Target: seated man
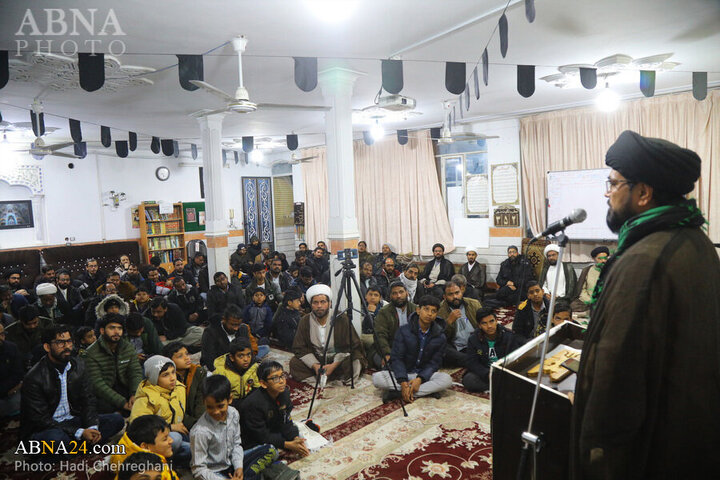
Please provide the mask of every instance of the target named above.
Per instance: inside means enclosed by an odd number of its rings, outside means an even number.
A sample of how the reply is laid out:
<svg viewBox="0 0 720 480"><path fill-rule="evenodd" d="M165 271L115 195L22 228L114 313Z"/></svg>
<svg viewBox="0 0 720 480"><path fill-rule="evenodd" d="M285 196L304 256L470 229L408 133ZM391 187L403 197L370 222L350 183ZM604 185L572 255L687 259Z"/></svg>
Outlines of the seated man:
<svg viewBox="0 0 720 480"><path fill-rule="evenodd" d="M277 338L282 346L287 349L291 349L300 319L301 315L302 294L298 290L291 288L285 292L283 300L280 306L274 315L272 325L274 337Z"/></svg>
<svg viewBox="0 0 720 480"><path fill-rule="evenodd" d="M427 293L425 287L418 279L420 271L419 267L416 263L410 262L405 268L405 269L398 278L406 287L409 301L416 302Z"/></svg>
<svg viewBox="0 0 720 480"><path fill-rule="evenodd" d="M407 403L413 402L415 398L430 395L439 398L440 392L452 386L452 379L448 374L438 372L447 343L441 322L436 321L440 303L433 295L427 295L421 298L416 311L411 315L407 323L398 329L393 342L390 362L394 383L386 369L373 374L373 383L375 387L384 391L383 398L384 403L400 397Z"/></svg>
<svg viewBox="0 0 720 480"><path fill-rule="evenodd" d="M147 277L142 285L145 287L150 297L153 298L158 295L165 296L169 294L171 290L167 285L168 280L167 278L163 279L159 269L153 266L151 266L146 273ZM180 265L182 266L182 261L180 261ZM172 280L168 281L172 283ZM139 289L143 287L138 287Z"/></svg>
<svg viewBox="0 0 720 480"><path fill-rule="evenodd" d="M193 276L190 271L185 269L185 264L182 258L176 258L173 263L174 270L168 274L167 283L171 283L174 278L179 277L184 278L187 284L194 285L194 280Z"/></svg>
<svg viewBox="0 0 720 480"><path fill-rule="evenodd" d="M375 257L372 253L367 250L367 243L364 241L358 241L358 263L361 265L366 262L374 263Z"/></svg>
<svg viewBox="0 0 720 480"><path fill-rule="evenodd" d="M482 307L479 301L464 296L460 286L456 283L451 281L446 283L444 297L437 315L445 321L445 333L448 343L443 362L445 366L456 367L464 367L467 357L466 352L469 335L477 328L476 314Z"/></svg>
<svg viewBox="0 0 720 480"><path fill-rule="evenodd" d="M34 288L43 283L55 284L56 280L56 270L54 265L47 264L41 267L39 276L37 276L34 282Z"/></svg>
<svg viewBox="0 0 720 480"><path fill-rule="evenodd" d="M577 278L574 269L570 263L564 262L560 265L557 264L558 260L559 248L556 244L550 244L545 247L544 252L547 261L544 265L539 278L539 283L542 287L548 300L554 287L556 276L559 276L557 284L558 288L556 296L558 300L571 301L575 291L575 286L577 282Z"/></svg>
<svg viewBox="0 0 720 480"><path fill-rule="evenodd" d="M98 317L96 310L99 304L107 297L111 295L117 295L115 284L109 282L100 286L98 294L85 300L83 304L85 308L84 319L84 325L94 327L98 319ZM102 312L99 317L102 317Z"/></svg>
<svg viewBox="0 0 720 480"><path fill-rule="evenodd" d="M163 464L162 480L178 480L179 478L167 461L173 454L172 444L173 440L170 435L170 427L161 417L154 415L144 415L137 418L129 424L125 433L118 443L123 447L120 454L113 454L110 458L110 462L113 466L112 471L119 470L118 465L122 464L131 455L139 453L151 453L160 457Z"/></svg>
<svg viewBox="0 0 720 480"><path fill-rule="evenodd" d="M518 306L513 322L512 329L513 333L520 336L526 341L531 338L543 314L547 312L549 307L549 300L544 294L543 290L538 283L534 281L530 281L527 286L527 299Z"/></svg>
<svg viewBox="0 0 720 480"><path fill-rule="evenodd" d="M269 269L266 273L266 283L273 284L280 293L280 298L277 299L278 303L282 301L282 294L290 287L291 279L289 275L282 270L283 263L282 258L276 257L271 260Z"/></svg>
<svg viewBox="0 0 720 480"><path fill-rule="evenodd" d="M214 364L214 375L220 375L224 376L229 380L231 387L231 405L239 409L242 400L255 389L260 387L257 375L257 369L259 364L252 351L249 339L242 337L236 337L230 344L230 351L226 354L216 358Z"/></svg>
<svg viewBox="0 0 720 480"><path fill-rule="evenodd" d="M187 281L188 277L192 281L186 282L196 288L202 293L207 292L209 286L206 278L208 274L205 254L200 253L196 253L191 262L187 263L184 268L184 277Z"/></svg>
<svg viewBox="0 0 720 480"><path fill-rule="evenodd" d="M267 291L260 287L254 287L250 301L243 311L243 319L246 324L249 325L251 330L256 336L260 345L269 345L269 338L272 328L273 313L267 301Z"/></svg>
<svg viewBox="0 0 720 480"><path fill-rule="evenodd" d="M218 314L222 314L229 305L234 305L242 309L245 305L245 296L242 289L236 284L229 283L227 276L222 272L216 272L213 277L214 281L214 285L210 287L207 297L207 314L211 324L213 323L213 318Z"/></svg>
<svg viewBox="0 0 720 480"><path fill-rule="evenodd" d="M247 449L252 448L258 445L270 444L279 449L285 449L304 457L310 454L309 450L305 444L305 440L299 436L298 428L294 424L291 418L291 413L293 406L290 396L290 389L286 385L286 378L281 363L269 360L260 365L258 372L261 388L253 391L243 402L243 410L240 420L242 427L242 434L243 446Z"/></svg>
<svg viewBox="0 0 720 480"><path fill-rule="evenodd" d="M19 294L13 293L8 285L0 285L0 323L7 326L15 322L17 317L19 316L19 309L24 306L28 305L26 298Z"/></svg>
<svg viewBox="0 0 720 480"><path fill-rule="evenodd" d="M266 291L266 300L268 305L273 312L277 309L277 305L281 298L281 293L274 283L271 282L266 279L266 268L261 264L253 264L251 268L253 279L249 286L245 290L245 304L249 306L253 302L252 298L256 288L260 288Z"/></svg>
<svg viewBox="0 0 720 480"><path fill-rule="evenodd" d="M395 260L389 256L385 260L380 271L375 276L377 286L380 288L383 298L389 298L389 285L401 274L395 268Z"/></svg>
<svg viewBox="0 0 720 480"><path fill-rule="evenodd" d="M126 330L127 338L134 348L137 354L138 359L141 364L149 357L153 355L157 355L161 353L162 345L154 325L152 321L136 312L128 315L126 321Z"/></svg>
<svg viewBox="0 0 720 480"><path fill-rule="evenodd" d="M90 379L82 359L72 358L73 343L69 328L64 325L55 325L44 330L42 336L43 349L47 353L25 376L22 387L21 424L21 437L26 440L52 441L63 442L68 449L70 440L86 441L90 444L105 443L125 426L121 415L115 413L104 415L98 415L95 396L92 391Z"/></svg>
<svg viewBox="0 0 720 480"><path fill-rule="evenodd" d="M203 394L206 411L191 430L190 435L192 454L192 470L194 478L201 480L217 480L225 478L252 480L264 478L261 473L277 459L278 453L274 446L267 444L244 450L242 443L240 417L237 409L230 405L230 384L224 377L215 375L206 380L203 390Z"/></svg>
<svg viewBox="0 0 720 480"><path fill-rule="evenodd" d="M248 325L243 323L241 310L235 305L231 305L226 308L223 314L220 321L211 323L205 330L202 337L202 347L201 364L210 370L214 370L214 363L215 359L228 353L230 348L230 342L239 337L243 337L248 338L251 343L253 352L259 358L265 355L269 350L269 346L264 346L260 352L257 342Z"/></svg>
<svg viewBox="0 0 720 480"><path fill-rule="evenodd" d="M81 282L81 286L79 288L85 298L90 298L95 295L99 287L106 283L106 276L103 272L99 270L99 266L97 260L93 258L88 258L86 261L85 271L78 276L77 280Z"/></svg>
<svg viewBox="0 0 720 480"><path fill-rule="evenodd" d="M73 323L77 323L73 310L74 307L82 302L82 296L80 292L72 283L69 271L63 269L58 271L56 275L57 279L57 291L56 293L57 305L64 317L68 317L62 322L67 324L70 319Z"/></svg>
<svg viewBox="0 0 720 480"><path fill-rule="evenodd" d="M467 281L466 277L461 274L456 274L451 277L451 281L459 285L464 298L471 298L480 301L480 293L471 285Z"/></svg>
<svg viewBox="0 0 720 480"><path fill-rule="evenodd" d="M313 379L318 375L325 374L328 380L336 380L349 381L352 374L356 382L366 365L362 344L354 328L345 314L339 315L334 321L333 335L327 340L332 302L332 292L329 286L318 284L308 289L306 295L311 308L311 313L304 315L301 319L293 345L294 356L290 361L289 368L291 376L298 381ZM328 346L326 361L324 357L326 342Z"/></svg>
<svg viewBox="0 0 720 480"><path fill-rule="evenodd" d="M442 298L444 290L444 286L446 282L450 281L452 276L455 272L453 264L444 257L444 246L437 242L432 249L434 260L427 263L421 276L420 281L427 290L427 293L434 295L438 298Z"/></svg>
<svg viewBox="0 0 720 480"><path fill-rule="evenodd" d="M295 260L292 262L290 266L296 266L298 269L301 268L307 264L307 256L305 255L300 255L296 254Z"/></svg>
<svg viewBox="0 0 720 480"><path fill-rule="evenodd" d="M185 385L186 389L186 397L185 410L183 418L183 423L187 429L191 429L198 419L205 411L203 397L201 392L203 383L208 374L207 370L202 366L192 363L191 358L186 347L179 342L171 342L163 347L162 355L172 360L176 366L176 376L178 381Z"/></svg>
<svg viewBox="0 0 720 480"><path fill-rule="evenodd" d="M179 277L174 277L173 282L174 288L166 298L168 302L177 305L182 310L188 323L195 325L201 324L206 316L204 301L197 289L195 287L187 285L183 278Z"/></svg>
<svg viewBox="0 0 720 480"><path fill-rule="evenodd" d="M101 413L107 413L123 411L130 412L135 399L135 393L144 376L134 348L123 335L125 324L125 319L122 315L110 313L104 316L100 321L99 325L100 337L86 350L84 359L87 366L89 381L97 400L97 410Z"/></svg>
<svg viewBox="0 0 720 480"><path fill-rule="evenodd" d="M367 290L371 287L377 287L377 278L373 274L373 264L369 262L361 263L360 274L360 279L359 283L361 288L361 292L365 297Z"/></svg>
<svg viewBox="0 0 720 480"><path fill-rule="evenodd" d="M383 243L381 247L381 252L375 256L373 263L373 270L375 274L380 271L386 259L391 258L396 261L397 255L393 250L392 246L387 243Z"/></svg>
<svg viewBox="0 0 720 480"><path fill-rule="evenodd" d="M469 392L486 392L489 388L489 379L490 365L494 362L510 353L524 344L524 339L517 336L503 326L498 324L492 308L484 308L477 312L478 328L473 332L468 341L466 366L467 370L462 380L463 385Z"/></svg>
<svg viewBox="0 0 720 480"><path fill-rule="evenodd" d="M486 266L477 262L477 250L475 247L466 249L466 257L468 261L461 266L459 273L465 276L468 284L476 290L479 294L478 300L482 299L482 289L486 282Z"/></svg>
<svg viewBox="0 0 720 480"><path fill-rule="evenodd" d="M121 277L121 281L127 282L131 284L137 288L144 283L144 279L140 273L137 265L133 263L128 264L128 269Z"/></svg>
<svg viewBox="0 0 720 480"><path fill-rule="evenodd" d="M330 273L329 271L330 267L328 258L326 258L326 252L322 247L318 246L313 250L313 254L307 260L307 265L312 269L313 277L320 283L329 285L330 281Z"/></svg>
<svg viewBox="0 0 720 480"><path fill-rule="evenodd" d="M601 246L593 249L591 253L594 263L584 268L582 271L577 284L579 291L576 298L572 301L571 306L573 311L581 312L585 312L589 310L593 292L602 268L608 260L609 254L609 247Z"/></svg>
<svg viewBox="0 0 720 480"><path fill-rule="evenodd" d="M561 301L556 301L552 320L551 321L551 328L561 324L567 321L572 321L572 308L567 302ZM545 333L547 320L547 313L544 313L540 318L533 334L536 337Z"/></svg>
<svg viewBox="0 0 720 480"><path fill-rule="evenodd" d="M150 258L150 267L145 271L148 272L153 268L157 269L159 276L159 281L163 281L167 280L168 276L168 272L161 266L162 262L161 258L157 254ZM145 275L147 278L147 273Z"/></svg>
<svg viewBox="0 0 720 480"><path fill-rule="evenodd" d="M23 363L23 359L16 345L11 342L6 340L5 328L0 323L0 371L5 372L0 379L0 418L15 416L20 413L21 396L20 392L22 385L23 377L25 370Z"/></svg>
<svg viewBox="0 0 720 480"><path fill-rule="evenodd" d="M96 331L99 331L98 323L106 314L111 313L119 314L126 318L130 311L128 304L118 295L114 294L110 294L101 299L101 300L95 307L95 317L98 319L94 326Z"/></svg>
<svg viewBox="0 0 720 480"><path fill-rule="evenodd" d="M36 286L36 294L37 298L36 305L39 311L40 316L50 319L54 323L66 323L62 320L63 314L57 304L57 297L56 299L57 288L55 284L51 283L41 283Z"/></svg>
<svg viewBox="0 0 720 480"><path fill-rule="evenodd" d="M115 285L116 293L122 297L126 301L130 301L134 298L136 287L129 282L125 281L121 281L121 277L119 273L113 272L108 275L108 282Z"/></svg>
<svg viewBox="0 0 720 480"><path fill-rule="evenodd" d="M368 350L367 355L374 368L379 369L383 368L385 362L389 362L392 348L392 342L399 327L407 324L408 319L416 310L416 305L410 301L407 289L404 283L397 280L390 285L390 304L381 308L375 320L375 333L376 337L372 350Z"/></svg>
<svg viewBox="0 0 720 480"><path fill-rule="evenodd" d="M32 303L35 298L31 291L23 287L21 283L21 279L23 274L22 270L18 269L10 269L5 272L4 276L8 286L11 290L13 294L21 295L26 299L28 303Z"/></svg>
<svg viewBox="0 0 720 480"><path fill-rule="evenodd" d="M38 358L42 355L41 351L42 347L41 336L42 330L52 325L51 321L45 318L40 318L39 311L35 305L28 305L21 308L19 312L19 321L8 326L6 330L6 339L14 344L18 349L21 357L24 371L34 364L33 357Z"/></svg>
<svg viewBox="0 0 720 480"><path fill-rule="evenodd" d="M516 246L512 245L507 248L507 254L508 258L502 262L496 280L497 283L500 287L495 296L490 302L486 302L487 306L499 307L516 305L525 298L524 293L526 292L528 282L534 280L533 268L527 259L524 255L520 255Z"/></svg>
<svg viewBox="0 0 720 480"><path fill-rule="evenodd" d="M155 297L151 303L151 308L152 320L156 328L160 341L164 344L172 340L178 340L186 346L199 347L203 333L203 328L198 326L192 326L188 324L182 311L179 306L168 302L166 298L162 297Z"/></svg>

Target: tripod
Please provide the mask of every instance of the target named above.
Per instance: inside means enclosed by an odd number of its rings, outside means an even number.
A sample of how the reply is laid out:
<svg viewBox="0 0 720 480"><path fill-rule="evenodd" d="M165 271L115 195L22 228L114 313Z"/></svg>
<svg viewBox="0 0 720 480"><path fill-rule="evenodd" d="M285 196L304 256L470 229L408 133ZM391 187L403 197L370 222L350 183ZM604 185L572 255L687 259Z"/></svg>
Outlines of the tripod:
<svg viewBox="0 0 720 480"><path fill-rule="evenodd" d="M352 261L350 249L344 249L344 259L342 263L342 268L333 275L337 277L341 273L343 274L338 292L338 296L331 319L330 327L326 338L324 347L322 365L317 374L316 381L312 397L307 416L307 419L310 419L316 396L321 378L324 373L322 366L326 365L330 339L334 329L336 319L338 318L339 308L343 294L347 299L347 307L344 313L347 315L349 324L348 337L350 354L351 376L351 388L354 389L353 355L352 340L352 320L353 314L352 287L354 287L361 301L362 315L367 319L370 315L365 300L363 297L353 269L357 266ZM393 388L398 389L388 363L384 362L387 368L393 384ZM403 402L402 406L404 415L407 416ZM375 333L373 333L376 342Z"/></svg>

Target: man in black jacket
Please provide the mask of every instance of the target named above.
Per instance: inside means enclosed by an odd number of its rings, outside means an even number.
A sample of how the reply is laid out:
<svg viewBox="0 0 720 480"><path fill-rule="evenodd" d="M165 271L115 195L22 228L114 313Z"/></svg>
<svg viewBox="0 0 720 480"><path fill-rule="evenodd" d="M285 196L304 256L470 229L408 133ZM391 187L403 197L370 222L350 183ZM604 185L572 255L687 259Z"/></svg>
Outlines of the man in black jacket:
<svg viewBox="0 0 720 480"><path fill-rule="evenodd" d="M274 284L281 293L284 293L290 286L292 279L289 274L285 273L282 269L283 265L283 261L278 257L276 257L271 261L269 269L266 273L266 282ZM282 294L280 298L276 299L278 303L282 301Z"/></svg>
<svg viewBox="0 0 720 480"><path fill-rule="evenodd" d="M73 308L77 305L82 302L82 296L79 290L72 285L70 274L67 270L61 269L56 273L57 283L57 290L56 294L57 304L65 319L64 323L70 323L77 324L78 320Z"/></svg>
<svg viewBox="0 0 720 480"><path fill-rule="evenodd" d="M467 262L461 266L459 273L465 276L468 284L476 290L479 294L478 300L482 300L482 289L486 282L486 266L477 262L477 249L473 248L467 248L466 251Z"/></svg>
<svg viewBox="0 0 720 480"><path fill-rule="evenodd" d="M211 371L214 370L214 362L217 357L229 353L230 347L230 342L238 336L243 336L250 339L253 351L253 354L257 354L257 343L251 333L248 325L242 322L242 313L239 307L235 305L229 305L223 313L221 321L212 321L203 333L201 342L202 346L202 351L200 363Z"/></svg>
<svg viewBox="0 0 720 480"><path fill-rule="evenodd" d="M21 439L63 442L68 449L70 440L83 441L93 444L106 442L124 427L124 419L117 413L98 415L96 409L96 402L82 358L72 358L73 341L68 326L56 325L43 331L42 340L44 350L47 354L28 372L23 381L21 415Z"/></svg>
<svg viewBox="0 0 720 480"><path fill-rule="evenodd" d="M549 307L549 299L545 296L542 288L536 281L530 281L527 285L527 299L518 306L513 322L512 330L515 334L520 336L526 341L531 338L543 314L547 314Z"/></svg>
<svg viewBox="0 0 720 480"><path fill-rule="evenodd" d="M286 384L286 377L282 365L274 361L265 361L258 367L258 378L260 382L261 388L255 390L245 398L242 404L242 413L240 417L243 448L249 449L261 444L271 444L278 448L286 449L303 456L309 455L309 450L305 444L305 440L299 436L299 432L291 418L291 412L293 407L290 397L290 391Z"/></svg>
<svg viewBox="0 0 720 480"><path fill-rule="evenodd" d="M229 282L225 272L216 272L214 275L214 284L209 290L207 297L207 303L208 317L211 323L216 316L223 313L228 306L235 305L241 309L245 307L245 296L240 286Z"/></svg>
<svg viewBox="0 0 720 480"><path fill-rule="evenodd" d="M179 340L183 345L188 346L199 347L203 332L202 327L189 325L186 320L183 312L177 304L168 303L167 299L163 297L156 297L151 302L150 308L152 316L152 320L156 328L159 337L163 345L172 340Z"/></svg>
<svg viewBox="0 0 720 480"><path fill-rule="evenodd" d="M15 416L19 413L21 400L20 390L22 386L23 374L25 370L23 363L23 359L16 345L12 342L6 341L6 335L4 330L4 326L0 323L0 371L5 372L0 378L0 418L3 417Z"/></svg>
<svg viewBox="0 0 720 480"><path fill-rule="evenodd" d="M282 345L289 350L291 349L301 316L302 304L302 293L295 289L289 289L285 294L281 305L276 312L273 318L272 325L273 332L272 335L279 340Z"/></svg>
<svg viewBox="0 0 720 480"><path fill-rule="evenodd" d="M200 294L196 288L192 286L188 286L182 277L174 277L173 282L174 288L167 297L167 301L180 307L184 314L187 321L194 325L201 324L206 318L205 313L204 302Z"/></svg>
<svg viewBox="0 0 720 480"><path fill-rule="evenodd" d="M398 329L393 341L390 362L392 373L395 378L394 384L387 369L373 374L373 385L383 391L383 403L398 398L401 394L405 403L410 403L417 397L432 395L439 399L440 392L452 386L452 380L449 374L438 372L446 346L446 339L442 320L436 316L440 306L439 300L430 294L420 298L416 311L409 316L408 323Z"/></svg>
<svg viewBox="0 0 720 480"><path fill-rule="evenodd" d="M82 283L81 290L85 298L90 298L94 296L98 288L106 282L106 276L99 268L97 260L93 258L88 258L86 261L86 270L76 278Z"/></svg>
<svg viewBox="0 0 720 480"><path fill-rule="evenodd" d="M329 270L330 268L329 261L325 256L325 250L321 247L317 246L314 250L312 255L307 258L307 265L313 270L313 277L320 283L330 285L330 274Z"/></svg>
<svg viewBox="0 0 720 480"><path fill-rule="evenodd" d="M526 257L519 254L517 246L509 246L507 250L508 258L501 263L499 272L496 278L496 281L500 287L496 294L494 299L485 303L489 306L499 307L511 305L516 305L524 298L528 282L534 279L533 269Z"/></svg>
<svg viewBox="0 0 720 480"><path fill-rule="evenodd" d="M469 392L486 392L489 388L489 373L491 364L523 345L524 339L517 336L504 327L498 324L492 308L486 307L477 312L478 328L473 332L468 341L466 366L467 370L462 380L463 385Z"/></svg>
<svg viewBox="0 0 720 480"><path fill-rule="evenodd" d="M455 272L453 264L444 257L444 245L437 243L432 248L434 260L427 263L419 280L427 290L427 293L431 294L440 299L444 296L444 286L447 281L450 281Z"/></svg>

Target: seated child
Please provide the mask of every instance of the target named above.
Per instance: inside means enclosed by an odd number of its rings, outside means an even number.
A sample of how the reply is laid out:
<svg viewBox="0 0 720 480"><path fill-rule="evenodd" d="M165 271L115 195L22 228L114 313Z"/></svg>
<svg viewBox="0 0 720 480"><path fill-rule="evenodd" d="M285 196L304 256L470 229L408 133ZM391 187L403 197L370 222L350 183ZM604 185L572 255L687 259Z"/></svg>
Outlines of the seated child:
<svg viewBox="0 0 720 480"><path fill-rule="evenodd" d="M253 291L252 296L252 302L245 307L243 313L243 321L250 326L251 331L258 339L258 344L266 346L269 342L269 338L272 327L273 312L267 302L267 296L264 289L260 287L256 287Z"/></svg>
<svg viewBox="0 0 720 480"><path fill-rule="evenodd" d="M309 450L305 444L305 439L300 438L298 428L292 423L291 412L293 407L290 397L290 390L286 385L286 377L281 364L275 361L268 360L259 365L258 374L261 388L254 390L243 402L243 414L241 418L243 443L246 448L252 448L259 445L271 444L278 448L284 448L305 457L310 454Z"/></svg>
<svg viewBox="0 0 720 480"><path fill-rule="evenodd" d="M171 458L173 454L172 447L173 440L170 436L170 429L168 425L161 417L154 415L144 415L138 417L129 424L125 433L118 444L124 447L122 454L115 454L111 456L110 463L114 465L113 471L120 470L119 465L133 454L139 452L156 454L161 460L164 466L161 480L178 480L178 475L167 465L167 458ZM116 479L120 478L118 473Z"/></svg>
<svg viewBox="0 0 720 480"><path fill-rule="evenodd" d="M277 450L272 445L264 444L244 451L241 439L240 415L236 409L230 405L231 397L230 383L224 376L214 375L205 379L202 391L206 410L193 427L190 434L192 456L191 467L193 475L198 480L242 479L249 480L259 479L262 471L273 463L278 456Z"/></svg>
<svg viewBox="0 0 720 480"><path fill-rule="evenodd" d="M162 476L165 466L159 455L147 452L137 452L130 455L120 464L117 476L119 480L162 480Z"/></svg>
<svg viewBox="0 0 720 480"><path fill-rule="evenodd" d="M204 403L201 391L202 382L208 376L207 371L203 366L192 363L187 347L177 340L169 343L163 347L162 354L173 361L176 367L176 372L177 380L186 386L186 401L185 405L186 409L183 418L183 423L189 430L205 410Z"/></svg>
<svg viewBox="0 0 720 480"><path fill-rule="evenodd" d="M84 355L85 350L96 341L96 336L95 331L92 327L86 326L81 326L76 330L75 335L75 344L77 348L77 355L80 356Z"/></svg>
<svg viewBox="0 0 720 480"><path fill-rule="evenodd" d="M362 321L362 330L361 339L366 352L370 351L374 343L374 321L381 308L388 304L382 298L380 287L374 285L367 288L365 298L370 318L364 317Z"/></svg>
<svg viewBox="0 0 720 480"><path fill-rule="evenodd" d="M285 293L281 305L277 310L273 318L273 324L274 336L280 341L281 345L289 350L291 349L300 319L301 315L302 294L297 289L288 289Z"/></svg>
<svg viewBox="0 0 720 480"><path fill-rule="evenodd" d="M144 316L151 317L150 307L150 303L152 299L148 290L146 286L140 286L136 292L134 300L130 304L130 312L138 313Z"/></svg>
<svg viewBox="0 0 720 480"><path fill-rule="evenodd" d="M130 313L126 320L126 331L128 339L135 349L137 353L139 362L142 364L149 356L160 354L162 346L152 321L138 313Z"/></svg>
<svg viewBox="0 0 720 480"><path fill-rule="evenodd" d="M556 326L566 321L572 321L572 307L565 301L557 301L554 310L553 317L551 323L552 327ZM542 314L534 333L534 337L544 334L546 329L547 315Z"/></svg>
<svg viewBox="0 0 720 480"><path fill-rule="evenodd" d="M190 453L188 430L182 422L184 414L186 401L186 390L184 385L177 381L175 364L169 358L159 355L155 355L146 360L144 366L146 379L139 384L129 418L131 422L140 416L150 414L159 416L170 425L170 435L173 441L173 457L175 461L182 462L189 459Z"/></svg>
<svg viewBox="0 0 720 480"><path fill-rule="evenodd" d="M498 324L492 308L483 308L477 312L476 316L479 326L468 338L466 371L462 381L464 387L471 392L486 392L489 388L490 364L505 356L525 343L525 339L502 326Z"/></svg>
<svg viewBox="0 0 720 480"><path fill-rule="evenodd" d="M252 390L260 387L257 374L258 364L253 356L249 339L242 337L236 337L230 344L229 353L216 358L214 365L215 369L213 373L225 376L229 381L231 386L232 400L232 405L239 410L240 404L245 397L250 394Z"/></svg>

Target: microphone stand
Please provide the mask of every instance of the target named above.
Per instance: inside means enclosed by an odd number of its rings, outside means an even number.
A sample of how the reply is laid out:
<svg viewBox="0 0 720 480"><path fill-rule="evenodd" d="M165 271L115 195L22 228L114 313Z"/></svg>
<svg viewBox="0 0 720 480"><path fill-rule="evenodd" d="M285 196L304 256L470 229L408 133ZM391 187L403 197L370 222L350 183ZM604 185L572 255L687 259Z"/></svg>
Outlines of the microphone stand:
<svg viewBox="0 0 720 480"><path fill-rule="evenodd" d="M560 272L557 272L555 278L550 301L541 353L539 368L527 430L521 434L521 439L523 443L520 460L517 473L517 480L523 480L526 466L531 447L533 451L533 469L531 478L536 480L537 474L537 455L541 450L544 445L543 432L537 434L533 433L533 426L543 372L544 363L548 348L558 286L559 277ZM559 270L564 267L562 263L564 250L569 240L563 231L556 237L558 241L559 249L557 265Z"/></svg>

